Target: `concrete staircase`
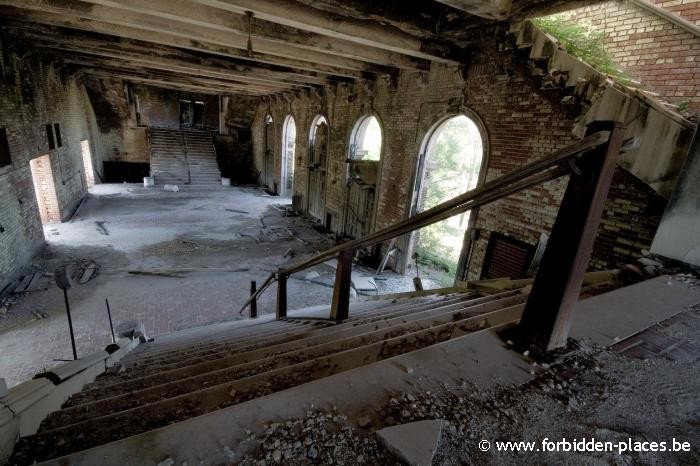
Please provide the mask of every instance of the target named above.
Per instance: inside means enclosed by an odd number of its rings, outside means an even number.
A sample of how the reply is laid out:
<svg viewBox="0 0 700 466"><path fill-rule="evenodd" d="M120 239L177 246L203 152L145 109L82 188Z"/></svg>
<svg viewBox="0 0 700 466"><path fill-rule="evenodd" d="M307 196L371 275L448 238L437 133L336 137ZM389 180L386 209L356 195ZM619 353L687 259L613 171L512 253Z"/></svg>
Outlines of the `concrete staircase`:
<svg viewBox="0 0 700 466"><path fill-rule="evenodd" d="M151 147L151 173L157 186L168 184L197 186L220 186L221 176L218 167L216 153L210 132L159 128L151 127L149 132Z"/></svg>
<svg viewBox="0 0 700 466"><path fill-rule="evenodd" d="M189 167L190 179L190 184L194 186L221 186L221 174L219 170L215 148L213 142L211 133L200 131L183 131L185 145Z"/></svg>
<svg viewBox="0 0 700 466"><path fill-rule="evenodd" d="M140 346L122 360L118 369L104 374L66 402L62 409L48 416L36 434L22 438L16 446L11 463L21 465L44 461L133 436L328 377L470 334L482 329L518 321L527 296L516 290L489 296L478 296L472 292L456 291L447 294L420 296L405 295L389 299L352 303L349 320L338 324L318 318L328 314L328 306L289 312L293 316L279 322L269 316L193 329L164 336Z"/></svg>

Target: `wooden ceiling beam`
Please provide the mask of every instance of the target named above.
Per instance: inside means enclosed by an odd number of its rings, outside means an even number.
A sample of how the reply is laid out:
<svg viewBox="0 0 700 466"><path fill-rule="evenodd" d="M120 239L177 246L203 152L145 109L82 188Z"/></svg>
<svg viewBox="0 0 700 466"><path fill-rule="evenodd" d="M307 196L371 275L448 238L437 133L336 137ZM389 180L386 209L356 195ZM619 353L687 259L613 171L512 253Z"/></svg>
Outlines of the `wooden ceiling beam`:
<svg viewBox="0 0 700 466"><path fill-rule="evenodd" d="M190 92L200 92L213 95L236 94L259 96L271 95L268 92L251 89L237 88L227 88L223 89L218 87L199 83L184 82L175 80L164 79L160 77L144 76L127 72L109 71L98 68L76 67L77 72L105 79L116 79L168 89L177 90L184 90Z"/></svg>
<svg viewBox="0 0 700 466"><path fill-rule="evenodd" d="M155 32L127 26L120 26L100 21L81 19L61 14L23 9L19 5L24 3L18 0L0 0L0 6L12 4L2 10L3 15L14 20L84 31L119 37L125 39L134 40L190 50L253 62L276 66L281 66L309 72L317 72L340 77L356 79L365 78L370 74L387 75L393 73L391 68L368 64L365 70L350 69L327 64L316 64L306 61L288 57L272 56L256 52L250 57L245 51L235 47L230 47L201 40L190 39L180 34L176 35L166 32Z"/></svg>
<svg viewBox="0 0 700 466"><path fill-rule="evenodd" d="M213 33L222 32L245 43L251 37L253 48L258 49L265 53L270 53L278 48L291 46L310 51L405 69L426 68L425 60L386 49L368 46L345 40L301 30L222 9L195 3L185 0L81 0L94 6L90 13L101 16L105 15L113 16L115 9L142 15L173 21L177 24L184 23ZM441 58L440 61L450 62Z"/></svg>
<svg viewBox="0 0 700 466"><path fill-rule="evenodd" d="M86 69L100 70L113 73L120 76L127 72L129 76L147 78L151 77L172 82L179 82L207 86L213 89L219 89L219 94L226 90L236 90L245 89L263 92L264 93L276 93L298 89L292 86L264 86L257 84L251 84L238 82L224 81L193 75L185 75L164 71L144 70L139 67L130 67L121 62L114 62L99 60L82 59L75 57L59 57L61 62Z"/></svg>
<svg viewBox="0 0 700 466"><path fill-rule="evenodd" d="M457 49L447 42L434 39L430 31L421 30L423 37L418 37L378 21L370 21L332 13L301 4L294 0L192 0L196 3L242 14L249 10L259 19L338 39L344 40L365 46L380 48L423 59L446 63L458 63L463 61L463 52Z"/></svg>
<svg viewBox="0 0 700 466"><path fill-rule="evenodd" d="M101 22L113 28L127 28L138 29L149 34L158 33L167 34L191 41L201 41L220 46L234 48L247 53L248 38L246 34L209 29L183 22L146 15L116 8L92 5L76 0L63 0L59 3L40 0L1 0L0 4L37 12L41 15L47 13L62 16L64 21L70 21L78 29L87 22L94 21ZM393 68L426 69L428 63L414 64L410 61L386 63L372 63L321 52L299 48L282 42L273 42L260 39L252 39L253 54L260 53L273 57L289 57L312 64L324 63L335 67L367 72L377 66Z"/></svg>
<svg viewBox="0 0 700 466"><path fill-rule="evenodd" d="M504 20L509 18L513 5L513 0L435 0L441 3L451 7L482 18L493 20Z"/></svg>
<svg viewBox="0 0 700 466"><path fill-rule="evenodd" d="M276 86L281 87L297 86L302 87L319 87L325 83L319 78L312 83L302 79L294 79L294 75L285 78L261 77L254 71L230 71L219 66L204 65L200 63L191 63L145 53L133 53L113 47L109 48L102 46L83 44L79 45L63 41L59 38L51 38L33 37L31 35L22 37L32 39L32 45L42 49L49 49L63 57L75 57L83 59L101 60L110 60L115 63L122 62L134 66L140 66L146 69L151 69L176 72L187 75L201 76L220 79L227 81Z"/></svg>

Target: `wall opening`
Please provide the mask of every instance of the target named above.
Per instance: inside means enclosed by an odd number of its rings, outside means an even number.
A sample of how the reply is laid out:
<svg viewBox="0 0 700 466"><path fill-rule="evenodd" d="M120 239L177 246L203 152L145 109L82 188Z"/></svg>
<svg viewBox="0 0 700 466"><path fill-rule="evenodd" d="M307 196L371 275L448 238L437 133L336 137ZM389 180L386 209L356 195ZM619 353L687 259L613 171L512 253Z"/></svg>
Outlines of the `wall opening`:
<svg viewBox="0 0 700 466"><path fill-rule="evenodd" d="M382 142L382 130L376 117L370 115L362 118L356 124L351 135L350 156L350 160L380 161Z"/></svg>
<svg viewBox="0 0 700 466"><path fill-rule="evenodd" d="M296 126L294 118L290 115L287 115L283 128L281 170L281 195L289 197L293 194L293 186L294 166L296 142Z"/></svg>
<svg viewBox="0 0 700 466"><path fill-rule="evenodd" d="M13 164L12 163L11 153L6 128L0 128L0 168Z"/></svg>
<svg viewBox="0 0 700 466"><path fill-rule="evenodd" d="M262 184L266 186L270 191L276 194L276 189L275 191L273 182L274 172L274 152L273 148L274 138L274 121L271 115L267 114L265 118L264 148L263 173L262 172L263 179Z"/></svg>
<svg viewBox="0 0 700 466"><path fill-rule="evenodd" d="M474 121L465 115L451 116L439 122L429 131L423 142L417 168L411 215L424 211L476 187L480 183L484 154L484 146L480 130ZM470 223L470 211L421 229L413 234L409 246L409 256L413 264L418 263L419 270L430 271L432 279L440 286L452 286L457 274L460 262L465 260L463 251L464 239Z"/></svg>
<svg viewBox="0 0 700 466"><path fill-rule="evenodd" d="M88 187L91 187L95 185L95 179L90 148L89 141L87 140L81 140L81 149L86 181Z"/></svg>
<svg viewBox="0 0 700 466"><path fill-rule="evenodd" d="M30 165L39 213L43 224L60 223L61 219L52 170L50 157L48 154L31 160Z"/></svg>
<svg viewBox="0 0 700 466"><path fill-rule="evenodd" d="M307 196L307 210L311 216L322 222L326 222L325 202L326 188L326 176L328 160L328 152L329 130L327 119L322 115L317 115L313 120L310 128L309 139L308 173Z"/></svg>
<svg viewBox="0 0 700 466"><path fill-rule="evenodd" d="M351 133L347 164L347 184L343 233L354 238L364 237L372 231L374 223L375 202L381 156L382 142L382 131L378 119L372 115L366 115L358 120Z"/></svg>

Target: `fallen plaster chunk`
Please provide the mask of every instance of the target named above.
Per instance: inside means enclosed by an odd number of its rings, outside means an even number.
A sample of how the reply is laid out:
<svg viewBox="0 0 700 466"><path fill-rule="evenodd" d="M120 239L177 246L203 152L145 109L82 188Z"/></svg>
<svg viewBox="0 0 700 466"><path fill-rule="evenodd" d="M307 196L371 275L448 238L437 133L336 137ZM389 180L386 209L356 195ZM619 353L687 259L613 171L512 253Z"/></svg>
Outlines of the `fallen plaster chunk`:
<svg viewBox="0 0 700 466"><path fill-rule="evenodd" d="M443 420L426 420L417 422L384 428L376 432L380 441L388 450L411 466L430 466L438 447L442 432Z"/></svg>
<svg viewBox="0 0 700 466"><path fill-rule="evenodd" d="M173 185L167 184L163 186L164 191L176 192L179 192L179 186L177 185Z"/></svg>

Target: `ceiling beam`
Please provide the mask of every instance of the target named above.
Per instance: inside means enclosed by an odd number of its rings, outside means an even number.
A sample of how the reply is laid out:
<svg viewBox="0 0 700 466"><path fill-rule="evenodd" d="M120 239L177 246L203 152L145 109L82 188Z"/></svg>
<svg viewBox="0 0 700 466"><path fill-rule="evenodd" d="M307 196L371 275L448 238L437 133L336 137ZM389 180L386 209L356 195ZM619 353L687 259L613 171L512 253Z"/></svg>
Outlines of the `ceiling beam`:
<svg viewBox="0 0 700 466"><path fill-rule="evenodd" d="M369 21L331 13L298 3L294 0L192 0L196 3L214 7L241 14L250 11L257 18L306 31L352 42L365 46L375 47L419 58L441 62L454 63L462 61L462 53L446 42L423 37L417 37L377 21ZM430 31L423 31L425 35L430 36Z"/></svg>
<svg viewBox="0 0 700 466"><path fill-rule="evenodd" d="M190 92L200 92L213 95L234 94L261 96L270 95L266 92L248 89L223 89L204 84L178 81L173 81L159 77L143 76L126 72L120 72L108 71L97 68L79 67L75 68L76 72L94 76L104 79L116 79L168 89L178 90L182 90Z"/></svg>
<svg viewBox="0 0 700 466"><path fill-rule="evenodd" d="M76 0L61 0L61 2L46 2L42 0L1 0L0 4L23 9L62 16L64 20L73 21L74 27L78 27L86 21L100 21L113 27L123 27L134 28L151 33L161 33L168 34L192 41L202 41L221 46L247 51L248 35L232 31L226 31L207 29L184 22L142 14L116 8L92 5ZM275 57L290 57L310 63L324 63L332 66L359 71L368 70L374 65L411 69L427 69L427 63L416 63L407 57L394 54L394 57L387 57L388 63L369 62L301 48L281 42L274 42L257 38L252 40L253 51Z"/></svg>
<svg viewBox="0 0 700 466"><path fill-rule="evenodd" d="M202 40L193 40L182 34L172 34L168 32L156 32L133 27L116 25L105 22L78 18L68 15L22 9L20 5L25 2L17 0L0 0L0 5L13 4L9 7L2 10L4 17L22 21L86 31L180 48L270 65L281 66L302 70L308 72L319 72L335 76L357 79L367 77L367 73L385 75L392 74L391 68L367 63L364 70L351 69L328 64L315 64L307 61L289 57L273 56L256 52L251 56L239 48L222 45Z"/></svg>
<svg viewBox="0 0 700 466"><path fill-rule="evenodd" d="M241 81L253 83L308 87L322 86L327 81L321 78L303 77L288 73L283 73L267 75L262 70L247 70L236 67L227 66L223 63L212 63L206 60L197 61L171 58L157 55L147 49L143 50L121 47L117 44L106 44L86 39L77 42L63 37L44 36L32 33L21 34L22 39L30 41L33 46L44 49L51 49L62 56L93 57L99 57L105 59L120 60L131 65L139 65L146 68L177 72L184 74L191 74L233 81Z"/></svg>
<svg viewBox="0 0 700 466"><path fill-rule="evenodd" d="M513 0L435 0L451 7L482 18L493 20L504 20L508 18L511 12L513 4Z"/></svg>
<svg viewBox="0 0 700 466"><path fill-rule="evenodd" d="M164 71L144 70L139 67L132 67L126 66L122 63L105 61L85 60L74 57L59 57L60 61L67 64L77 66L86 69L99 70L112 73L116 76L122 76L126 74L133 77L149 78L151 77L175 83L197 84L217 90L217 93L222 93L233 90L249 90L258 91L263 93L272 94L285 91L292 91L298 89L291 86L265 86L236 82L224 81L190 75L183 75Z"/></svg>
<svg viewBox="0 0 700 466"><path fill-rule="evenodd" d="M191 25L208 30L222 32L246 42L249 34L253 42L253 47L270 54L266 46L273 47L277 45L297 47L306 50L394 67L410 69L425 65L421 59L381 48L371 47L353 42L301 30L217 8L193 3L187 0L82 0L82 2L95 5L90 13L98 15L113 13L113 9L117 9ZM439 61L449 62L451 61L436 57Z"/></svg>

